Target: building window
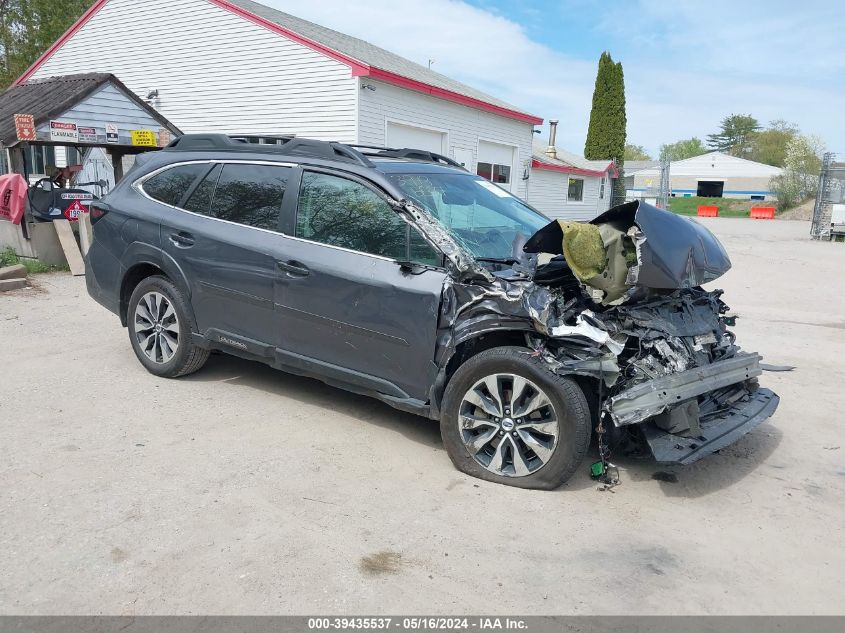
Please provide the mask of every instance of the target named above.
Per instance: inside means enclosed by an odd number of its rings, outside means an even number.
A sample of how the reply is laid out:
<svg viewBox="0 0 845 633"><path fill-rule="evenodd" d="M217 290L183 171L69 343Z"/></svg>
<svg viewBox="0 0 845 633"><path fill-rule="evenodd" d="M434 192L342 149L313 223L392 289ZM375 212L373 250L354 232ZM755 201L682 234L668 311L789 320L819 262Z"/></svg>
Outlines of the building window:
<svg viewBox="0 0 845 633"><path fill-rule="evenodd" d="M604 199L605 195L606 177L602 177L601 179L600 188L600 199Z"/></svg>
<svg viewBox="0 0 845 633"><path fill-rule="evenodd" d="M52 175L52 173L55 169L56 162L55 157L55 148L52 146L39 146L31 145L28 149L24 151L26 170L29 175ZM51 170L48 174L48 168Z"/></svg>
<svg viewBox="0 0 845 633"><path fill-rule="evenodd" d="M511 167L508 165L480 162L477 165L477 175L478 175L486 179L499 184L509 184L511 179Z"/></svg>
<svg viewBox="0 0 845 633"><path fill-rule="evenodd" d="M569 202L579 202L583 201L584 180L579 178L569 178L568 191L568 196L567 198Z"/></svg>

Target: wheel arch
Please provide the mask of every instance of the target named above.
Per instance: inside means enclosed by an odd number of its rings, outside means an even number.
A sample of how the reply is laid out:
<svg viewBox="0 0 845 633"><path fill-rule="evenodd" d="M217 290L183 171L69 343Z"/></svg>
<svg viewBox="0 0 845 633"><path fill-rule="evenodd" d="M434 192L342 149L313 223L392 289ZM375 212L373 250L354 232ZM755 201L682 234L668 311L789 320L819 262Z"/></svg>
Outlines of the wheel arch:
<svg viewBox="0 0 845 633"><path fill-rule="evenodd" d="M121 279L119 294L119 317L124 328L127 324L127 315L129 300L136 286L149 276L160 275L165 277L178 286L188 300L188 309L193 310L190 304L191 288L183 271L176 261L170 255L151 245L137 242L130 245L122 257L122 267L125 272ZM190 318L195 322L193 312Z"/></svg>
<svg viewBox="0 0 845 633"><path fill-rule="evenodd" d="M430 418L439 419L444 395L450 380L459 367L472 357L486 350L497 347L512 346L522 346L527 348L526 334L535 331L527 327L525 328L500 328L477 331L464 338L457 343L452 352L443 363L432 388L430 400L431 407Z"/></svg>

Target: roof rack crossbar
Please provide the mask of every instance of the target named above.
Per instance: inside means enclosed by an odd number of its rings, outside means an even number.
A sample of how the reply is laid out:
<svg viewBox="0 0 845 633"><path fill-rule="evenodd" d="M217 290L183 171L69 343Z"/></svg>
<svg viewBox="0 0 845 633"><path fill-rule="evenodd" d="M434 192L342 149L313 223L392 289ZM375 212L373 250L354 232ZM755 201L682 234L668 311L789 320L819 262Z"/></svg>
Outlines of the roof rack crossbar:
<svg viewBox="0 0 845 633"><path fill-rule="evenodd" d="M232 137L222 134L187 134L173 140L166 148L173 150L185 151L221 150L236 151L258 151L262 152L275 151L282 153L332 160L342 159L350 161L366 167L372 167L372 164L367 157L349 146L336 142L293 137L278 136L274 138L285 141L280 144L261 144L249 143L244 136Z"/></svg>
<svg viewBox="0 0 845 633"><path fill-rule="evenodd" d="M368 145L351 144L350 147L368 150L376 150L373 154L367 153L364 155L369 155L390 158L406 158L436 163L443 163L450 166L466 170L464 166L456 161L446 156L431 151L409 148L391 148Z"/></svg>
<svg viewBox="0 0 845 633"><path fill-rule="evenodd" d="M275 144L258 144L248 142L247 137L242 135L230 136L220 133L186 134L173 140L167 147L171 150L184 151L225 150L232 151L257 151L261 152L274 151L287 154L332 160L346 160L367 167L374 167L369 157L408 159L442 164L465 170L464 166L449 157L431 151L411 148L390 148L371 145L351 144L281 135L258 135L264 138L273 138L283 142Z"/></svg>

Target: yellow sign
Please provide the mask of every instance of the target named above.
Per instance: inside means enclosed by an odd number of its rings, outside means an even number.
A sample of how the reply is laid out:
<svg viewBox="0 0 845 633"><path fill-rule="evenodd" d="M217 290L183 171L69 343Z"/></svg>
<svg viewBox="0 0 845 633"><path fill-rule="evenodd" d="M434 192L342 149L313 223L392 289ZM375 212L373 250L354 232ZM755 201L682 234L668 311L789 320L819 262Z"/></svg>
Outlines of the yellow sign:
<svg viewBox="0 0 845 633"><path fill-rule="evenodd" d="M157 138L155 133L151 130L131 130L131 141L133 146L142 146L157 147Z"/></svg>

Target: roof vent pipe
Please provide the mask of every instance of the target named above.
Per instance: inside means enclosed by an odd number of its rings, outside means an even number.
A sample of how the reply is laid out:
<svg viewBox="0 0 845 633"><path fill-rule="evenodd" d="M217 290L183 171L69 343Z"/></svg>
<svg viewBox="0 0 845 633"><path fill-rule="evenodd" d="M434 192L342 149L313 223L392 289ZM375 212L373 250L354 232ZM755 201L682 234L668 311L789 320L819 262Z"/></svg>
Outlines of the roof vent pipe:
<svg viewBox="0 0 845 633"><path fill-rule="evenodd" d="M558 122L559 121L555 119L551 119L549 122L549 144L545 152L548 156L554 159L558 158L557 157L556 146L556 133Z"/></svg>

